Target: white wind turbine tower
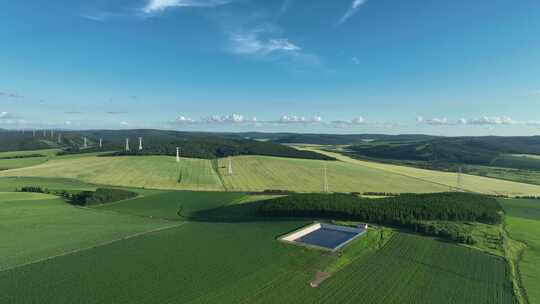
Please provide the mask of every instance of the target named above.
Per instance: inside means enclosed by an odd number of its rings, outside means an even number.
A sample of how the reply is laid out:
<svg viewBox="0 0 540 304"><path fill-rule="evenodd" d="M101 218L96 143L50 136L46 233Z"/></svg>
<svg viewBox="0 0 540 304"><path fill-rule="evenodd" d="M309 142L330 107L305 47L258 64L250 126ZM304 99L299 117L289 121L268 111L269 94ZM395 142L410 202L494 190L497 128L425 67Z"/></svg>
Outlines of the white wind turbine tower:
<svg viewBox="0 0 540 304"><path fill-rule="evenodd" d="M53 138L54 138L54 131L52 128L50 131L50 137Z"/></svg>
<svg viewBox="0 0 540 304"><path fill-rule="evenodd" d="M128 152L130 151L129 144L129 138L126 138L125 143L125 151Z"/></svg>
<svg viewBox="0 0 540 304"><path fill-rule="evenodd" d="M33 129L33 136L34 138L36 134L36 130L34 127Z"/></svg>
<svg viewBox="0 0 540 304"><path fill-rule="evenodd" d="M232 159L229 155L228 160L228 173L229 175L233 175L232 163Z"/></svg>
<svg viewBox="0 0 540 304"><path fill-rule="evenodd" d="M84 140L83 147L84 148L86 149L87 147L87 138L85 137L82 139Z"/></svg>
<svg viewBox="0 0 540 304"><path fill-rule="evenodd" d="M101 149L103 145L102 144L102 138L100 138L99 141L99 148Z"/></svg>
<svg viewBox="0 0 540 304"><path fill-rule="evenodd" d="M139 137L139 151L142 151L143 149L142 140L144 139L141 137Z"/></svg>
<svg viewBox="0 0 540 304"><path fill-rule="evenodd" d="M43 129L43 137L46 137L46 129Z"/></svg>
<svg viewBox="0 0 540 304"><path fill-rule="evenodd" d="M58 138L57 141L59 145L60 143L61 145L62 141L61 133L58 133Z"/></svg>
<svg viewBox="0 0 540 304"><path fill-rule="evenodd" d="M176 147L176 162L179 163L180 161L180 148L178 147Z"/></svg>

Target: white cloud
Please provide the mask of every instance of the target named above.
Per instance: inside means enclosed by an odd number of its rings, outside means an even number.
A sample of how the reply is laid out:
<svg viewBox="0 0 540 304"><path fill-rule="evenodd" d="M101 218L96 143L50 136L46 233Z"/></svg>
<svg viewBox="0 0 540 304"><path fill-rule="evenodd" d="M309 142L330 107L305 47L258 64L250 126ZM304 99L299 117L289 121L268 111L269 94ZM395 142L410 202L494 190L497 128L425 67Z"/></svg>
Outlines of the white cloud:
<svg viewBox="0 0 540 304"><path fill-rule="evenodd" d="M0 119L9 119L13 118L13 115L11 113L7 112L0 112Z"/></svg>
<svg viewBox="0 0 540 304"><path fill-rule="evenodd" d="M205 123L240 123L250 121L250 120L245 119L243 115L234 113L235 114L226 115L218 116L220 115L215 115L208 117L202 118L200 122Z"/></svg>
<svg viewBox="0 0 540 304"><path fill-rule="evenodd" d="M426 124L433 125L448 125L449 123L448 119L446 118L430 118L428 119L424 119L422 122Z"/></svg>
<svg viewBox="0 0 540 304"><path fill-rule="evenodd" d="M456 123L449 121L446 117L436 118L438 117L431 118L427 118L420 116L419 115L416 119L416 122L420 124L435 125L452 125Z"/></svg>
<svg viewBox="0 0 540 304"><path fill-rule="evenodd" d="M181 124L185 124L194 123L194 120L190 118L189 118L181 115L177 117L174 122Z"/></svg>
<svg viewBox="0 0 540 304"><path fill-rule="evenodd" d="M11 98L24 98L24 96L17 93L1 92L0 91L0 96L5 96Z"/></svg>
<svg viewBox="0 0 540 304"><path fill-rule="evenodd" d="M142 9L142 11L147 14L152 14L161 12L169 8L178 7L214 7L226 4L232 1L230 0L149 0L146 5Z"/></svg>
<svg viewBox="0 0 540 304"><path fill-rule="evenodd" d="M120 122L120 125L125 127L126 126L130 125L129 124L129 123L125 121L121 121L123 122Z"/></svg>
<svg viewBox="0 0 540 304"><path fill-rule="evenodd" d="M540 121L518 121L511 118L507 116L485 116L477 118L468 118L470 119L463 118L453 121L451 121L446 118L424 118L420 116L415 120L420 123L431 125L459 125L482 126L512 125L526 125L533 126L540 125Z"/></svg>
<svg viewBox="0 0 540 304"><path fill-rule="evenodd" d="M338 22L338 25L340 25L344 23L350 18L355 15L360 8L362 6L368 1L366 0L354 0L349 8L346 12Z"/></svg>
<svg viewBox="0 0 540 304"><path fill-rule="evenodd" d="M286 38L276 38L264 39L260 37L261 31L253 31L249 32L239 32L231 34L230 38L232 46L230 50L235 54L244 55L266 56L270 54L279 52L284 53L290 52L291 53L301 51L300 47L291 42Z"/></svg>
<svg viewBox="0 0 540 304"><path fill-rule="evenodd" d="M503 117L492 117L484 116L484 117L466 120L467 124L474 125L508 125L517 124L519 123L513 120L509 117L501 116Z"/></svg>
<svg viewBox="0 0 540 304"><path fill-rule="evenodd" d="M365 120L362 116L358 116L360 117L355 118L351 121L353 125L354 124L362 124L366 121Z"/></svg>

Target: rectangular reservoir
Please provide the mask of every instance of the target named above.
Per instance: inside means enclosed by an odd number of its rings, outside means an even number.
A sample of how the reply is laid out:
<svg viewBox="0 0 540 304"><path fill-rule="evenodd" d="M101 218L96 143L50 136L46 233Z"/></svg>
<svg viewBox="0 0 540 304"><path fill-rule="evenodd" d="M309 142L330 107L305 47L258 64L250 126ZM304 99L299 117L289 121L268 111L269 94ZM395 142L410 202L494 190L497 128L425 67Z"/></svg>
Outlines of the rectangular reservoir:
<svg viewBox="0 0 540 304"><path fill-rule="evenodd" d="M363 228L354 228L342 226L323 223L315 223L284 236L281 239L282 241L302 245L313 246L333 251L337 250L364 233L367 229Z"/></svg>

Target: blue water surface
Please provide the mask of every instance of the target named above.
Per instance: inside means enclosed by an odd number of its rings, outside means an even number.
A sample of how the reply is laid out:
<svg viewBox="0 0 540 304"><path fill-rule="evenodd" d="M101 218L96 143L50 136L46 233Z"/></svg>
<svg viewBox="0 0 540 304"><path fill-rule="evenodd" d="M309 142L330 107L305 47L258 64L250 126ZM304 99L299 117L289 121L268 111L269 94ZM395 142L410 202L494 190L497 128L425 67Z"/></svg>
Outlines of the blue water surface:
<svg viewBox="0 0 540 304"><path fill-rule="evenodd" d="M314 231L295 240L297 242L321 247L329 249L334 250L342 244L355 237L359 233L348 232L335 230L331 229L321 228Z"/></svg>

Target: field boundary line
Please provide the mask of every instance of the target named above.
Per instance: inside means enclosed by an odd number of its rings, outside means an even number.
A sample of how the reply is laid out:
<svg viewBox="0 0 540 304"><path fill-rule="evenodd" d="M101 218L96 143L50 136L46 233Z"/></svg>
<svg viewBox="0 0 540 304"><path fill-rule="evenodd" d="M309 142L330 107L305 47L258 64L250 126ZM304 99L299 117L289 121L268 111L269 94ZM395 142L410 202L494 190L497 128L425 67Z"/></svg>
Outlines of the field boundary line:
<svg viewBox="0 0 540 304"><path fill-rule="evenodd" d="M90 250L109 245L119 242L143 236L149 234L166 230L179 227L189 223L190 222L184 222L174 225L170 225L154 229L133 234L121 237L86 247L72 250L64 252L54 255L48 257L42 258L21 264L1 269L0 267L0 273L12 270L30 265L39 263L55 259L61 257L75 254L81 252Z"/></svg>

